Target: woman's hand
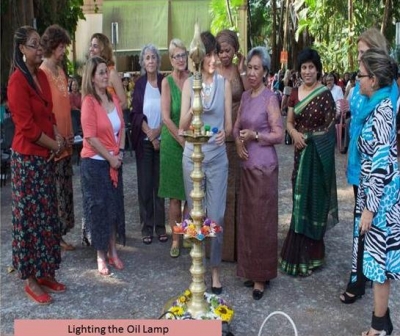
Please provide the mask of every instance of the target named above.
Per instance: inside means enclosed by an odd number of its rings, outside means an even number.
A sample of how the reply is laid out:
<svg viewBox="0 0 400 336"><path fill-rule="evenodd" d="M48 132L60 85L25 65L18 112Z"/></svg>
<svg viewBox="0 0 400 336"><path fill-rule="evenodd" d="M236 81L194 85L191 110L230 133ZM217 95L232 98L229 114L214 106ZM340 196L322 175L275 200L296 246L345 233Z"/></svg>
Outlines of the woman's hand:
<svg viewBox="0 0 400 336"><path fill-rule="evenodd" d="M74 136L75 135L71 134L65 138L66 142L66 146L68 147L72 147L74 143Z"/></svg>
<svg viewBox="0 0 400 336"><path fill-rule="evenodd" d="M254 140L256 135L255 136L255 131L247 129L244 129L239 131L239 139L244 142L250 141Z"/></svg>
<svg viewBox="0 0 400 336"><path fill-rule="evenodd" d="M305 140L304 135L300 132L299 132L296 130L294 128L290 134L292 138L294 145L299 151L307 146Z"/></svg>
<svg viewBox="0 0 400 336"><path fill-rule="evenodd" d="M150 128L146 133L146 135L151 143L157 136L156 131L157 130L153 129Z"/></svg>
<svg viewBox="0 0 400 336"><path fill-rule="evenodd" d="M109 160L109 162L110 166L114 169L118 169L120 168L122 164L122 160L121 160L119 155L115 156L114 154Z"/></svg>
<svg viewBox="0 0 400 336"><path fill-rule="evenodd" d="M155 151L159 151L160 149L160 142L157 138L153 140L152 143L153 146Z"/></svg>
<svg viewBox="0 0 400 336"><path fill-rule="evenodd" d="M225 142L226 134L225 136L225 132L226 131L222 130L218 132L215 139L216 144L221 145L223 145Z"/></svg>
<svg viewBox="0 0 400 336"><path fill-rule="evenodd" d="M368 232L371 228L373 216L374 216L373 212L369 211L368 209L364 209L361 216L359 230L360 228L360 234L364 234Z"/></svg>
<svg viewBox="0 0 400 336"><path fill-rule="evenodd" d="M248 152L244 143L244 142L238 139L234 142L236 143L236 147L237 153L240 158L240 159L244 160L248 160L249 157Z"/></svg>

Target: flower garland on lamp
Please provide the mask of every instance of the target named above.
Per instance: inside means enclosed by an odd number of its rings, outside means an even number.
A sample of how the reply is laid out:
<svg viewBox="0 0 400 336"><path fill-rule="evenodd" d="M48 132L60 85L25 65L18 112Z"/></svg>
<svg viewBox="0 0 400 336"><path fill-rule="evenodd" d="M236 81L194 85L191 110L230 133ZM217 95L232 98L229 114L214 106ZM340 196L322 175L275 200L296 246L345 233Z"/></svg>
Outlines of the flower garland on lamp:
<svg viewBox="0 0 400 336"><path fill-rule="evenodd" d="M210 219L206 218L201 225L200 229L197 229L192 219L185 219L182 223L178 223L174 226L173 230L175 234L182 234L185 239L190 238L194 238L201 241L208 237L215 237L217 233L222 232L222 227Z"/></svg>
<svg viewBox="0 0 400 336"><path fill-rule="evenodd" d="M220 320L223 322L230 323L233 318L234 310L227 304L225 300L216 295L212 294L204 293L204 297L208 304L209 310L203 314L192 316L188 311L187 307L187 303L191 300L192 296L191 291L187 289L184 293L180 295L177 299L173 301L171 305L166 311L166 319L173 319L184 320L188 319L205 320ZM169 311L172 314L168 314Z"/></svg>

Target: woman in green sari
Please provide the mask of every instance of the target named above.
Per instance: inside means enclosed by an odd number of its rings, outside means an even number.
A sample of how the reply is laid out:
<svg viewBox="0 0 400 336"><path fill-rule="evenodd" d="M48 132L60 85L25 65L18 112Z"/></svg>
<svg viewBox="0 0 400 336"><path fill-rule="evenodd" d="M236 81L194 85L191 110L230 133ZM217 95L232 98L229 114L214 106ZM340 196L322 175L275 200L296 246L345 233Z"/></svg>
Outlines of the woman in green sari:
<svg viewBox="0 0 400 336"><path fill-rule="evenodd" d="M329 89L321 84L320 80L322 71L322 66L320 58L317 52L311 49L305 49L298 56L298 70L302 79L302 85L297 89L293 89L288 102L287 130L291 136L295 147L294 166L292 177L293 197L293 205L290 229L284 242L279 263L281 270L290 275L297 275L306 276L311 275L313 270L323 264L324 260L325 250L323 238L326 230L338 222L338 214L334 151L336 138L335 133L335 104Z"/></svg>

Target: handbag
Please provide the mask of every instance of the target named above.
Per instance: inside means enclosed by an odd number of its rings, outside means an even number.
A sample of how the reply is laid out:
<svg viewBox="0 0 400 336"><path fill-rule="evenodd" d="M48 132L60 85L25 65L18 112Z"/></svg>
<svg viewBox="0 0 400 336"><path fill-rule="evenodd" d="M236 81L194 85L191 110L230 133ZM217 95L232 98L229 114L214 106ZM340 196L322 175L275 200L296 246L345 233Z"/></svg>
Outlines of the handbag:
<svg viewBox="0 0 400 336"><path fill-rule="evenodd" d="M287 145L291 145L292 143L292 139L288 131L286 129L285 134L285 144Z"/></svg>

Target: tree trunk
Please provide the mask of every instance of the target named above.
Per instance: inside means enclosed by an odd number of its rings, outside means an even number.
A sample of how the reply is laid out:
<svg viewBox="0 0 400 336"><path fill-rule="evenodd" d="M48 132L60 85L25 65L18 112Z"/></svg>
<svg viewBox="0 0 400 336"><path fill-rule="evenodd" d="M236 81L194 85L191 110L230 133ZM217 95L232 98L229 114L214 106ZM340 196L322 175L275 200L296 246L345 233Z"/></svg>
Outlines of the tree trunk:
<svg viewBox="0 0 400 336"><path fill-rule="evenodd" d="M1 82L3 86L8 82L10 67L13 56L13 39L16 29L24 25L32 25L33 19L33 0L9 0L8 8L6 13L2 13L1 18L1 46L0 50L1 56Z"/></svg>
<svg viewBox="0 0 400 336"><path fill-rule="evenodd" d="M389 22L390 16L391 0L386 0L385 3L384 13L382 22L381 27L381 33L385 35L385 32L387 28Z"/></svg>
<svg viewBox="0 0 400 336"><path fill-rule="evenodd" d="M353 0L348 0L348 13L349 33L349 46L352 46L353 44L353 40L352 36L353 30ZM349 52L348 55L348 59L349 69L354 69L354 57L353 53Z"/></svg>
<svg viewBox="0 0 400 336"><path fill-rule="evenodd" d="M277 43L276 39L277 35L277 15L276 0L272 0L272 20L273 22L271 43L272 45L272 60L271 64L272 64L270 71L276 71L279 67L279 52L277 48Z"/></svg>
<svg viewBox="0 0 400 336"><path fill-rule="evenodd" d="M226 7L229 20L231 28L232 27L234 26L234 22L233 22L231 10L230 5L230 1L228 0L226 0Z"/></svg>

